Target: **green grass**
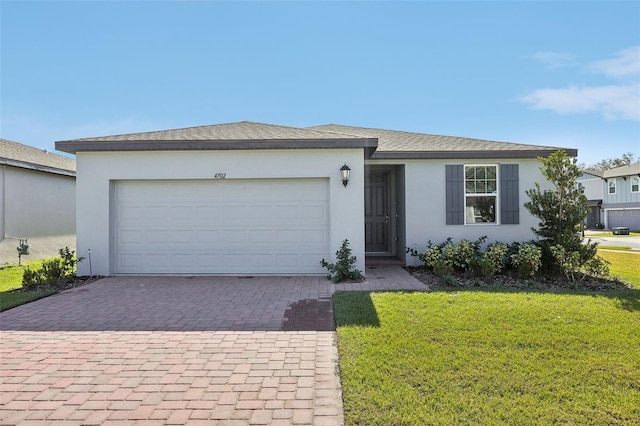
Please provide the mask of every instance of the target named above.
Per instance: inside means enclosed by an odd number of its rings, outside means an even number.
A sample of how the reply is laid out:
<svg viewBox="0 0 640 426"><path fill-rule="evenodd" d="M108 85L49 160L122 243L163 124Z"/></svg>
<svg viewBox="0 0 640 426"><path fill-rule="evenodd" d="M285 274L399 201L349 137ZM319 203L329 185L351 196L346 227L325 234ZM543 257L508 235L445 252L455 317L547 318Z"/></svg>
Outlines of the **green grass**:
<svg viewBox="0 0 640 426"><path fill-rule="evenodd" d="M632 284L635 289L640 289L640 253L624 252L613 252L599 251L597 255L612 263L609 266L611 275L616 276L629 283Z"/></svg>
<svg viewBox="0 0 640 426"><path fill-rule="evenodd" d="M43 259L22 262L22 267L16 264L12 264L0 267L0 311L2 311L45 297L54 293L50 291L39 291L12 293L9 291L21 288L23 271L25 267L29 267L33 269L40 267Z"/></svg>
<svg viewBox="0 0 640 426"><path fill-rule="evenodd" d="M598 245L598 249L608 250L625 251L630 251L631 247L610 246L608 246Z"/></svg>
<svg viewBox="0 0 640 426"><path fill-rule="evenodd" d="M598 294L538 293L488 291L468 291L397 293L343 292L334 295L346 425L453 425L457 424L514 425L578 424L583 425L632 425L640 419L640 290L628 290Z"/></svg>

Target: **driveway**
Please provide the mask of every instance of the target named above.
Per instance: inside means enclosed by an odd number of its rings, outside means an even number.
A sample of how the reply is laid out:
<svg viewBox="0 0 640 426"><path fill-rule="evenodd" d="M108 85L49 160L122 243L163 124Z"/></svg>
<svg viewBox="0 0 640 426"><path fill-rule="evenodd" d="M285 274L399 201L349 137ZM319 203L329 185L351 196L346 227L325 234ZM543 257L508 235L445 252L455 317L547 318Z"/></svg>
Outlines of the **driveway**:
<svg viewBox="0 0 640 426"><path fill-rule="evenodd" d="M322 277L112 277L10 310L0 314L0 387L0 424L116 424L120 425L187 424L227 425L280 424L334 425L343 424L342 403L337 365L337 352L330 295L337 288ZM427 289L400 268L372 270L368 282L357 285L358 289Z"/></svg>
<svg viewBox="0 0 640 426"><path fill-rule="evenodd" d="M594 236L591 234L598 233L602 233L605 231L587 231L585 234L585 241L589 240L597 242L602 246L630 247L633 250L640 250L640 237L636 236Z"/></svg>

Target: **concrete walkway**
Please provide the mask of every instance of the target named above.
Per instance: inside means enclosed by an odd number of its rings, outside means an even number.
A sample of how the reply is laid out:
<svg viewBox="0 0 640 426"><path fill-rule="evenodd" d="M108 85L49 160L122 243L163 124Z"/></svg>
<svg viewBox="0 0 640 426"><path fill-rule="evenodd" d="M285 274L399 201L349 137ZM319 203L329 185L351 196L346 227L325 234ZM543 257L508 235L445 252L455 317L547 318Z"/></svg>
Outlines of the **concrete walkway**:
<svg viewBox="0 0 640 426"><path fill-rule="evenodd" d="M262 424L341 425L343 420L336 342L330 298L333 291L353 289L398 290L423 290L427 288L400 268L370 269L366 283L334 285L321 277L112 277L0 313L0 424L78 424L159 425L163 424L250 425Z"/></svg>

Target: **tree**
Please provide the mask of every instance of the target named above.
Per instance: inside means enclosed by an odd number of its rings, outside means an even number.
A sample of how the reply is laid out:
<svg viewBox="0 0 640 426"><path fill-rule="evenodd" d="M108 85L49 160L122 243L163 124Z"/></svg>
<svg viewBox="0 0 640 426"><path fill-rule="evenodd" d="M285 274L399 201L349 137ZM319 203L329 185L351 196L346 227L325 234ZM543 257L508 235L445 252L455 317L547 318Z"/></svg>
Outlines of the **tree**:
<svg viewBox="0 0 640 426"><path fill-rule="evenodd" d="M543 252L543 258L553 266L560 268L564 273L571 272L572 278L574 271L594 260L598 243L591 243L583 244L581 234L581 227L587 214L586 198L579 190L575 180L583 174L577 164L577 160L567 157L566 152L561 150L553 153L547 158L539 158L543 165L540 169L544 177L553 185L552 189L542 190L539 183L535 182L535 188L525 192L531 200L524 204L528 211L539 219L539 229L532 228L533 232L541 238L539 242ZM570 263L565 259L571 259Z"/></svg>
<svg viewBox="0 0 640 426"><path fill-rule="evenodd" d="M587 168L603 171L623 166L632 164L634 161L634 153L629 152L624 154L619 158L613 158L605 159Z"/></svg>

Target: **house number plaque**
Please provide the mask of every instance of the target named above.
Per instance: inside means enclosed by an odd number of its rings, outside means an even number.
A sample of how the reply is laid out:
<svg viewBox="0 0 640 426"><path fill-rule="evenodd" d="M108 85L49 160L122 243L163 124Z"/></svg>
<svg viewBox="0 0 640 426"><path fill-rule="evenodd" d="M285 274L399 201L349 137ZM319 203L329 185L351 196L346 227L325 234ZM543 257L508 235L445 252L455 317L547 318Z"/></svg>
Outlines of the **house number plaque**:
<svg viewBox="0 0 640 426"><path fill-rule="evenodd" d="M214 175L214 179L226 179L226 173L217 173Z"/></svg>

